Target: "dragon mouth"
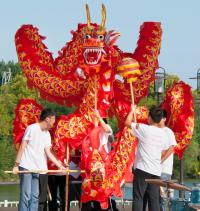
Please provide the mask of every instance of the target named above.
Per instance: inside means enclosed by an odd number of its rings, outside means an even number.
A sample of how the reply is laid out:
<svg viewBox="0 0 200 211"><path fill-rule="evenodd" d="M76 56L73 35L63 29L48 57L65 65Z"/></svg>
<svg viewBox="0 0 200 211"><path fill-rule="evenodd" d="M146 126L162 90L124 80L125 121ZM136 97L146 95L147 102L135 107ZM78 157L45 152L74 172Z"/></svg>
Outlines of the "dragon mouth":
<svg viewBox="0 0 200 211"><path fill-rule="evenodd" d="M86 48L83 54L85 61L88 65L97 65L101 59L102 55L102 54L106 54L103 48L91 47L90 48Z"/></svg>

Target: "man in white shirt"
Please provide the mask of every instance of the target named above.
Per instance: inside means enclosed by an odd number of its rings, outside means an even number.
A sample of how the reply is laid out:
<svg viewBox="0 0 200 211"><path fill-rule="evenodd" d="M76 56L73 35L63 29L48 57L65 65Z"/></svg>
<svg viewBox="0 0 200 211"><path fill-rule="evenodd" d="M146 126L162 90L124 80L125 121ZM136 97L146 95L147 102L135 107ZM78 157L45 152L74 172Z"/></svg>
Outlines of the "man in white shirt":
<svg viewBox="0 0 200 211"><path fill-rule="evenodd" d="M159 187L145 182L145 179L159 179L161 175L162 168L161 167L161 158L164 154L168 148L167 144L167 140L166 133L159 126L161 121L164 116L164 110L158 107L151 107L149 114L149 121L150 125L141 124L133 123L133 117L135 112L135 108L132 104L131 110L126 119L125 124L126 126L131 128L134 135L139 139L137 152L136 155L136 159L134 164L134 168L133 195L133 211L143 211L143 198L146 191L148 192L149 198L149 211L160 211L159 198Z"/></svg>
<svg viewBox="0 0 200 211"><path fill-rule="evenodd" d="M177 145L174 133L171 129L165 126L165 124L167 116L167 113L164 109L163 115L164 113L164 116L161 121L159 125L159 127L163 129L166 134L167 138L167 143L168 149L165 154L164 153L161 159L162 172L161 173L161 179L166 180L171 180L172 173L173 169L173 157L174 147ZM145 210L149 195L145 194L144 207L143 211L144 210ZM165 202L162 198L161 201L161 210L165 211ZM161 187L161 195L163 195L165 190L165 189Z"/></svg>
<svg viewBox="0 0 200 211"><path fill-rule="evenodd" d="M52 128L55 122L55 113L50 109L44 109L41 113L39 123L32 124L27 127L23 137L21 145L15 160L15 164L13 168L13 172L16 173L20 170L47 170L47 157L59 168L64 170L65 169L61 163L55 157L51 152L51 138L50 134L48 130ZM39 174L35 173L29 173L25 174L20 174L20 194L19 207L19 211L37 211L38 209L39 182Z"/></svg>

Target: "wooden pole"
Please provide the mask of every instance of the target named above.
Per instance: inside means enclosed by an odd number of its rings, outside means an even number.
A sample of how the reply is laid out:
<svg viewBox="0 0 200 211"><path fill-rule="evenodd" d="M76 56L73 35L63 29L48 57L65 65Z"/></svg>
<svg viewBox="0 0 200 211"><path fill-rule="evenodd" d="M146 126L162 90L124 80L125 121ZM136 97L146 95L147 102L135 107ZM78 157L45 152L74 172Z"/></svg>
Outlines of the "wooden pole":
<svg viewBox="0 0 200 211"><path fill-rule="evenodd" d="M94 83L95 81L94 86L94 103L95 101L94 109L97 110L97 78L95 74ZM96 116L95 118L95 127L99 126L98 125L98 122Z"/></svg>
<svg viewBox="0 0 200 211"><path fill-rule="evenodd" d="M183 185L184 183L184 162L183 158L181 159L180 160L180 173L179 171L180 175L180 184ZM179 191L179 198L185 199L184 198L184 191L180 190Z"/></svg>
<svg viewBox="0 0 200 211"><path fill-rule="evenodd" d="M94 90L95 104L95 110L97 110L97 79L95 74L95 81L94 86Z"/></svg>
<svg viewBox="0 0 200 211"><path fill-rule="evenodd" d="M49 188L49 184L47 187L47 191L48 195L50 201L52 201L52 197L51 192Z"/></svg>
<svg viewBox="0 0 200 211"><path fill-rule="evenodd" d="M35 99L38 103L39 96L38 91L35 87L34 92L35 90Z"/></svg>
<svg viewBox="0 0 200 211"><path fill-rule="evenodd" d="M73 170L67 169L69 170L65 169L67 170L26 170L16 171L15 173L19 174L22 173L65 173L69 172L67 173L74 172L78 172L85 173L85 170ZM14 172L12 171L5 171L3 172L7 174L9 173L14 174Z"/></svg>
<svg viewBox="0 0 200 211"><path fill-rule="evenodd" d="M131 98L132 103L135 107L134 96L134 95L132 83L131 81L130 84ZM136 114L134 110L134 121L136 124Z"/></svg>
<svg viewBox="0 0 200 211"><path fill-rule="evenodd" d="M65 211L69 210L68 209L68 201L69 187L69 144L67 141L66 152L66 160L67 170L68 170L66 174L66 189L65 192L66 190L65 197Z"/></svg>

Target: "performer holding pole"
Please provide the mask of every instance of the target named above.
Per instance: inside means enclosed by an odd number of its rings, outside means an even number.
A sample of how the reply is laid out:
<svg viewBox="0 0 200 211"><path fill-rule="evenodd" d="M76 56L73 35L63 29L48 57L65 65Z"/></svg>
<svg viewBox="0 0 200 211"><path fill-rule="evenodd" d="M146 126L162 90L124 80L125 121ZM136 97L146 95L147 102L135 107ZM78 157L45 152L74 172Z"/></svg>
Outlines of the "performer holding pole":
<svg viewBox="0 0 200 211"><path fill-rule="evenodd" d="M161 165L162 169L161 174L161 179L170 181L171 179L173 168L174 147L177 145L174 133L170 128L166 126L167 113L164 109L163 111L163 117L159 125L160 129L161 127L166 134L166 135L168 142L167 141L168 150L164 152L161 158ZM166 193L166 188L160 187L161 200L160 209L162 211L164 211L168 209L169 198L166 197L168 197ZM145 211L149 197L147 192L146 191L144 198L144 202L143 211ZM172 118L169 118L169 122L170 120ZM168 121L168 123L167 126L169 123Z"/></svg>
<svg viewBox="0 0 200 211"><path fill-rule="evenodd" d="M47 156L60 170L65 170L65 168L62 164L51 152L51 138L50 134L48 130L52 128L55 122L55 113L50 109L43 109L41 113L39 123L35 123L28 126L24 134L20 148L18 152L15 160L15 164L13 168L13 173L18 173L19 170L30 170L34 169L35 170L40 169L47 170ZM20 175L20 194L19 207L19 211L23 211L36 210L38 209L39 182L39 173L24 173Z"/></svg>
<svg viewBox="0 0 200 211"><path fill-rule="evenodd" d="M66 183L65 198L65 211L68 211L68 200L69 186L69 172L67 172L66 175ZM66 160L67 170L69 170L69 144L67 141L66 150Z"/></svg>
<svg viewBox="0 0 200 211"><path fill-rule="evenodd" d="M147 184L144 179L158 179L161 175L161 157L165 152L168 148L166 133L163 130L159 125L164 115L163 109L156 107L151 107L149 114L149 121L150 125L146 125L141 123L136 123L132 122L135 106L132 105L131 110L127 117L125 124L126 126L131 128L134 134L139 140L138 144L138 148L134 165L134 170L133 193L134 191L133 200L133 209L139 211L143 211L143 200L145 192L148 191L148 195L150 196L150 203L149 210L151 211L160 210L159 201L159 187L151 184Z"/></svg>

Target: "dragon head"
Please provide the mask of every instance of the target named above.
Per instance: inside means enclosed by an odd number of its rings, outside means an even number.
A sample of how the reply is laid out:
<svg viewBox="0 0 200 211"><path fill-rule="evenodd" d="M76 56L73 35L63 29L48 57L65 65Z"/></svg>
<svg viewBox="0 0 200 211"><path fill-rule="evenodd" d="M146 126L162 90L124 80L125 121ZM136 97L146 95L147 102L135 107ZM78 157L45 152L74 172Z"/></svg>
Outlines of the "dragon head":
<svg viewBox="0 0 200 211"><path fill-rule="evenodd" d="M78 27L77 31L72 31L73 37L73 41L77 42L76 48L77 46L77 54L78 66L82 69L87 73L91 73L91 68L93 73L98 72L102 63L107 61L110 60L111 49L114 44L119 36L120 36L120 34L116 32L113 31L115 30L108 31L107 32L105 28L106 14L106 10L104 5L102 5L102 21L100 25L99 25L95 23L91 23L89 7L86 4L87 20L87 24L79 24Z"/></svg>

